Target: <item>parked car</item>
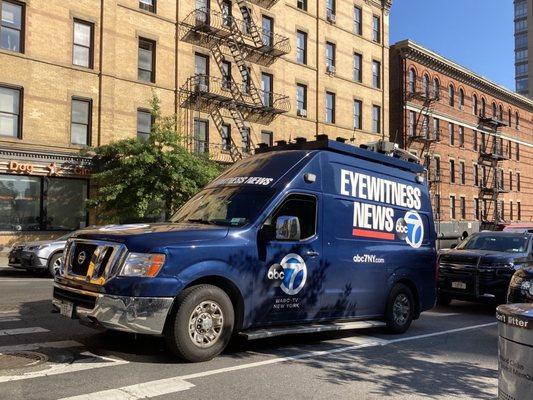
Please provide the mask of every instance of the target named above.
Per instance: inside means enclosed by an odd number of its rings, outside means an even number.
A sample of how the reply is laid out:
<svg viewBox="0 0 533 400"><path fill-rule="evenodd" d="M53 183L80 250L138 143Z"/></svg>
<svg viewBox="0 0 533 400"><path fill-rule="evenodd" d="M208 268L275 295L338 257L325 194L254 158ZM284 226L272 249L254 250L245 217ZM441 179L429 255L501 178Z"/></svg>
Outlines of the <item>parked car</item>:
<svg viewBox="0 0 533 400"><path fill-rule="evenodd" d="M509 287L507 298L507 303L533 303L533 268L524 268L515 272L511 280Z"/></svg>
<svg viewBox="0 0 533 400"><path fill-rule="evenodd" d="M54 283L53 302L64 316L109 329L164 336L171 351L188 361L205 361L223 351L234 332L253 339L284 334L383 326L396 333L405 332L420 313L434 307L436 290L436 236L424 167L419 164L335 141L323 140L280 145L258 150L254 156L239 161L185 204L167 223L108 226L77 231L67 244L64 265Z"/></svg>
<svg viewBox="0 0 533 400"><path fill-rule="evenodd" d="M74 233L72 232L57 239L31 242L19 245L13 247L8 256L8 265L14 268L25 269L37 273L48 273L54 277L61 264L63 252L67 239Z"/></svg>
<svg viewBox="0 0 533 400"><path fill-rule="evenodd" d="M493 232L485 231L473 234L452 249L443 252L439 255L438 286L438 292L437 299L439 304L446 305L453 299L472 301L485 300L491 300L500 304L505 302L510 280L516 270L533 265L532 250L532 234L528 233L506 232Z"/></svg>
<svg viewBox="0 0 533 400"><path fill-rule="evenodd" d="M506 232L524 232L533 233L533 223L512 223L503 227L503 231Z"/></svg>

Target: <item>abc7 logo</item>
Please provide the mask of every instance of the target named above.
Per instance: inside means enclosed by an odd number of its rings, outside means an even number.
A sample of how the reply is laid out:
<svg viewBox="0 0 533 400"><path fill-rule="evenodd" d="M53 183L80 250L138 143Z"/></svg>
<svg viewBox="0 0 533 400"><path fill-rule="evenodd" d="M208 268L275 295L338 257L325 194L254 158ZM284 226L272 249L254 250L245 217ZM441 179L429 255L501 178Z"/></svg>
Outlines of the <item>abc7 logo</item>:
<svg viewBox="0 0 533 400"><path fill-rule="evenodd" d="M420 247L423 241L424 235L424 229L422 220L419 214L415 212L410 211L405 214L404 218L400 218L397 220L395 229L399 239L404 240L412 247L416 248Z"/></svg>
<svg viewBox="0 0 533 400"><path fill-rule="evenodd" d="M404 218L399 218L396 223L396 228L395 228L398 238L402 240L405 240L407 236L408 232L408 227L406 222Z"/></svg>
<svg viewBox="0 0 533 400"><path fill-rule="evenodd" d="M285 277L285 275L284 268L279 264L273 264L269 269L267 275L267 279L275 281L273 286L279 287Z"/></svg>

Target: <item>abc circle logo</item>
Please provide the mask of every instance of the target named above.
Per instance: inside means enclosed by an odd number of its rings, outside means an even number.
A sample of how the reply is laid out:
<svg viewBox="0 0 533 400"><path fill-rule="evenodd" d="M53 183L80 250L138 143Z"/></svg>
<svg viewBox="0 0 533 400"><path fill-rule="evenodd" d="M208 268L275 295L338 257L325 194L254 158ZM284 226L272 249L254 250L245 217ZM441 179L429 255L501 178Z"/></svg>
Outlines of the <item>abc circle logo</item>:
<svg viewBox="0 0 533 400"><path fill-rule="evenodd" d="M415 248L419 248L422 244L424 237L424 227L422 219L418 213L414 211L408 211L403 218L405 222L407 229L405 240L411 247Z"/></svg>
<svg viewBox="0 0 533 400"><path fill-rule="evenodd" d="M292 253L285 256L279 264L275 264L271 266L267 274L267 278L270 280L279 280L282 291L289 295L296 295L302 290L305 285L307 277L307 268L304 260L297 254Z"/></svg>

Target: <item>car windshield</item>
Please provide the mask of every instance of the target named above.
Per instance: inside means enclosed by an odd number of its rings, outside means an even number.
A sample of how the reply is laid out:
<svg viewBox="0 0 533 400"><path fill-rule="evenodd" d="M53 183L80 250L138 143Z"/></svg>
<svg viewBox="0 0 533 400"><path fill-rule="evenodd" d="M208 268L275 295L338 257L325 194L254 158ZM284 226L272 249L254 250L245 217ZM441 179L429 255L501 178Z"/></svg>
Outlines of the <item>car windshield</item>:
<svg viewBox="0 0 533 400"><path fill-rule="evenodd" d="M233 226L242 226L256 219L274 193L273 189L269 188L242 186L224 186L220 187L208 188L201 191L183 206L171 217L170 221L176 223L183 222L203 224Z"/></svg>
<svg viewBox="0 0 533 400"><path fill-rule="evenodd" d="M516 253L525 252L528 244L528 236L520 235L472 235L456 247L457 249L484 250Z"/></svg>

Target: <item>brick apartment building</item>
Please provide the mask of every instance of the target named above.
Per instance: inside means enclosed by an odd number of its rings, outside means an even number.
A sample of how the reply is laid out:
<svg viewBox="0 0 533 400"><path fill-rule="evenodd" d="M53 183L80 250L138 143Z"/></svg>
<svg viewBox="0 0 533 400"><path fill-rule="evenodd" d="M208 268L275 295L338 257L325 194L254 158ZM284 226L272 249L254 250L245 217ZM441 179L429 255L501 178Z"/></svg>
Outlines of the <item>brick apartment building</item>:
<svg viewBox="0 0 533 400"><path fill-rule="evenodd" d="M458 236L465 232L469 233L497 223L516 221L533 221L533 144L532 131L533 101L494 83L463 67L407 39L391 46L390 82L391 98L390 109L391 139L421 158L428 167L428 176L438 232L446 236Z"/></svg>
<svg viewBox="0 0 533 400"><path fill-rule="evenodd" d="M356 143L372 141L388 132L388 27L390 0L233 0L164 1L160 0L0 0L0 247L25 239L52 235L87 225L88 217L83 205L89 191L90 159L78 156L80 150L123 138L148 135L151 123L149 103L153 91L160 97L163 114L178 114L180 129L192 151L208 152L217 160L228 163L247 155L259 143L293 139L299 136L310 138L322 133L352 140Z"/></svg>

